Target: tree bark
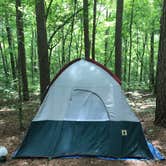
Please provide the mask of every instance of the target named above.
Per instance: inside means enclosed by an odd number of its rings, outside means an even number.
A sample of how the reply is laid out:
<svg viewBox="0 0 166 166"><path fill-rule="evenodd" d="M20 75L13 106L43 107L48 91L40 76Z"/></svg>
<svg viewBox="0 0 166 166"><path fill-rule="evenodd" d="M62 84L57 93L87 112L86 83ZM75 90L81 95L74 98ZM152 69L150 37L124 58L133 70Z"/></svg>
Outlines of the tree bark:
<svg viewBox="0 0 166 166"><path fill-rule="evenodd" d="M44 4L44 0L35 0L36 13L37 31L37 37L38 53L39 61L40 79L40 93L41 101L43 100L45 91L46 89L49 84L50 80L50 71L49 67L48 52L47 36L46 27L45 9Z"/></svg>
<svg viewBox="0 0 166 166"><path fill-rule="evenodd" d="M89 33L89 20L88 16L89 18L88 9L88 0L83 0L83 16L84 30L84 45L85 49L84 47L85 51L85 58L88 59L90 58L90 48Z"/></svg>
<svg viewBox="0 0 166 166"><path fill-rule="evenodd" d="M96 28L96 12L97 4L97 0L94 0L93 13L93 25L92 38L92 59L95 60L95 42Z"/></svg>
<svg viewBox="0 0 166 166"><path fill-rule="evenodd" d="M155 124L158 125L165 127L166 127L166 0L163 0L163 9L161 18L160 23L160 34L159 49L158 56L157 73L157 91L156 102L155 119Z"/></svg>
<svg viewBox="0 0 166 166"><path fill-rule="evenodd" d="M122 30L122 25L123 9L123 0L117 0L116 16L116 21L115 36L115 71L116 75L120 78L118 79L121 79L122 69L121 58L122 60L122 34L121 36Z"/></svg>
<svg viewBox="0 0 166 166"><path fill-rule="evenodd" d="M25 52L24 37L23 20L23 14L21 10L20 11L21 5L21 0L16 0L16 18L17 34L18 50L18 67L21 72L22 86L23 100L25 101L29 100L28 82L27 78L26 67L26 57Z"/></svg>

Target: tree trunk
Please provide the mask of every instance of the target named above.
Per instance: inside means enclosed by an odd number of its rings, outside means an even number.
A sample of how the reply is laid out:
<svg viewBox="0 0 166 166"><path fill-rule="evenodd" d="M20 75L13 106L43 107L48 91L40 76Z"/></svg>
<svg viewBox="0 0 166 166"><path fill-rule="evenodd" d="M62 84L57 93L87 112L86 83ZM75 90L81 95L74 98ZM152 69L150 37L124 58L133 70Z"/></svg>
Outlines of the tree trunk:
<svg viewBox="0 0 166 166"><path fill-rule="evenodd" d="M35 41L34 54L34 73L37 73L38 71L38 58L37 53L38 51L36 47L37 44L36 43L37 33L35 28L34 37Z"/></svg>
<svg viewBox="0 0 166 166"><path fill-rule="evenodd" d="M7 81L8 79L8 72L5 58L1 44L0 42L0 52L2 57L2 61L4 73L6 78Z"/></svg>
<svg viewBox="0 0 166 166"><path fill-rule="evenodd" d="M136 53L136 59L137 57L136 61L137 59L136 66L136 76L135 76L137 81L138 80L139 80L138 76L139 78L139 57L140 53L139 44L140 44L139 39L139 31L137 28L137 37L136 41L137 39L136 43L137 47L136 45L137 50Z"/></svg>
<svg viewBox="0 0 166 166"><path fill-rule="evenodd" d="M23 20L23 15L21 9L21 0L16 0L16 18L17 34L18 50L18 66L19 70L21 70L22 87L23 96L23 100L25 101L29 100L28 82L27 78L26 67L26 59L25 52L24 37Z"/></svg>
<svg viewBox="0 0 166 166"><path fill-rule="evenodd" d="M143 48L141 58L140 60L141 62L140 75L140 84L143 80L143 74L144 60L145 48L147 40L147 34L145 34L145 37L143 41L143 45L142 48L143 46L142 50Z"/></svg>
<svg viewBox="0 0 166 166"><path fill-rule="evenodd" d="M150 82L149 80L149 86L150 90L153 90L154 88L154 31L151 32L150 46L151 50L150 48L150 54L149 69L149 78Z"/></svg>
<svg viewBox="0 0 166 166"><path fill-rule="evenodd" d="M96 28L96 12L97 4L97 0L94 0L93 13L93 25L92 38L92 59L95 60L95 42Z"/></svg>
<svg viewBox="0 0 166 166"><path fill-rule="evenodd" d="M105 46L104 55L104 66L106 66L108 62L107 63L108 57L108 47L109 43L108 42L109 28L107 28L105 32L105 41L104 48Z"/></svg>
<svg viewBox="0 0 166 166"><path fill-rule="evenodd" d="M85 54L85 58L88 59L90 58L90 48L89 33L89 20L88 16L89 18L88 9L88 0L83 0L83 16L84 30L84 40Z"/></svg>
<svg viewBox="0 0 166 166"><path fill-rule="evenodd" d="M79 50L80 44L79 46L80 38L81 35L79 34L76 35L76 33L74 33L75 39L75 46L76 54L77 56L75 57L79 57Z"/></svg>
<svg viewBox="0 0 166 166"><path fill-rule="evenodd" d="M128 43L127 38L124 42L124 66L123 79L125 83L127 79L127 49Z"/></svg>
<svg viewBox="0 0 166 166"><path fill-rule="evenodd" d="M62 46L61 49L62 47L61 54L61 61L62 67L64 65L66 60L65 55L65 45L66 39L64 33L64 28L61 29L62 40L61 45Z"/></svg>
<svg viewBox="0 0 166 166"><path fill-rule="evenodd" d="M121 79L122 69L121 65L122 53L122 34L121 36L122 29L122 25L123 9L123 0L117 0L116 15L116 22L115 37L115 71L116 75L120 78L118 79Z"/></svg>
<svg viewBox="0 0 166 166"><path fill-rule="evenodd" d="M68 61L69 63L71 56L71 50L73 38L73 33L75 20L76 14L77 0L74 0L74 9L73 16L71 24L71 28L70 39L69 48Z"/></svg>
<svg viewBox="0 0 166 166"><path fill-rule="evenodd" d="M32 85L34 81L34 31L32 27L32 31L31 42L31 71Z"/></svg>
<svg viewBox="0 0 166 166"><path fill-rule="evenodd" d="M12 73L13 80L17 79L16 78L15 61L14 60L13 50L12 37L11 29L9 25L8 19L8 15L6 14L5 13L6 27L7 36L9 48L10 57L10 61L11 65Z"/></svg>
<svg viewBox="0 0 166 166"><path fill-rule="evenodd" d="M18 98L17 106L18 112L18 116L19 122L20 132L23 128L23 121L22 106L22 100L23 102L21 90L22 89L21 78L21 72L19 68L17 76L17 81L18 85L17 83Z"/></svg>
<svg viewBox="0 0 166 166"><path fill-rule="evenodd" d="M82 19L80 17L80 32L81 30L80 35L80 47L79 56L81 59L83 47L83 32Z"/></svg>
<svg viewBox="0 0 166 166"><path fill-rule="evenodd" d="M104 48L104 66L107 66L108 60L107 62L108 58L108 50L109 42L108 38L109 34L109 29L110 31L109 26L105 31L105 35ZM109 13L107 9L106 14L106 21L108 21L109 17Z"/></svg>
<svg viewBox="0 0 166 166"><path fill-rule="evenodd" d="M129 35L129 62L128 77L128 84L130 87L130 83L131 69L131 62L132 48L132 29L133 21L134 7L134 0L132 0L132 6L130 18L129 33L130 37Z"/></svg>
<svg viewBox="0 0 166 166"><path fill-rule="evenodd" d="M160 34L159 51L158 57L157 74L157 91L156 102L155 119L155 124L165 127L166 127L166 0L163 0L163 9L161 18L160 23Z"/></svg>
<svg viewBox="0 0 166 166"><path fill-rule="evenodd" d="M44 0L35 0L36 12L37 31L37 37L38 53L39 61L40 79L40 91L41 101L42 101L44 97L44 93L46 89L49 84L50 80L50 71L49 67L48 52L47 35L46 30L45 13Z"/></svg>

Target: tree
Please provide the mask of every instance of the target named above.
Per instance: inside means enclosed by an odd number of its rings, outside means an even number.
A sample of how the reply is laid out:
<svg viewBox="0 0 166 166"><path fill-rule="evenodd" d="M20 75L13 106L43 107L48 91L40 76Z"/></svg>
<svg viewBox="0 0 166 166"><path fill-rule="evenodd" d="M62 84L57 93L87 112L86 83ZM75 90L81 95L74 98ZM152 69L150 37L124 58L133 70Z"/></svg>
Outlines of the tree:
<svg viewBox="0 0 166 166"><path fill-rule="evenodd" d="M93 0L90 1L86 0L86 6L83 10L83 1L76 0L66 1L44 0L45 10L45 18L48 42L44 42L43 38L41 48L47 47L48 47L49 59L48 57L49 64L47 65L47 60L42 60L43 62L42 69L46 64L50 69L50 75L54 75L63 65L63 64L77 58L82 58L85 54L85 47L91 58L95 59L109 68L114 71L115 65L115 54L121 51L115 43L115 38L121 34L115 32L121 29L116 27L116 15L121 14L121 12L117 12L115 2L116 2L107 0L103 1ZM156 74L153 73L156 71L157 58L156 53L158 49L159 33L159 21L162 5L161 1L157 0L150 1L146 0L142 1L130 0L123 1L124 10L123 8L122 42L122 69L124 88L143 88L148 89L153 83L153 77L156 83ZM0 56L0 81L3 89L8 88L14 91L16 90L14 84L12 75L17 74L17 50L15 17L16 13L15 6L15 1L6 0L4 1L0 1L0 12L1 16L0 23L0 41L1 45ZM26 67L29 91L33 92L38 89L40 78L39 63L37 43L37 36L36 17L34 17L34 9L35 1L24 1L22 0L22 7L20 9L23 14L26 57ZM85 8L88 9L88 17L84 15ZM40 49L39 49L43 54L45 59L47 57L47 53L45 53ZM45 72L43 79L46 80L46 74L49 72ZM145 46L145 35L147 34L147 40ZM44 34L41 32L39 37L41 38ZM84 24L89 22L88 28ZM121 62L120 60L116 60L116 64ZM153 39L153 35L152 30L154 33L154 42ZM84 21L88 18L88 22ZM42 31L42 27L38 29ZM40 0L35 0L40 3ZM129 81L130 86L127 85ZM41 11L40 14L44 14Z"/></svg>
<svg viewBox="0 0 166 166"><path fill-rule="evenodd" d="M71 23L71 30L70 37L69 48L68 61L70 61L71 55L71 50L73 39L73 33L74 29L75 17L76 13L75 15L77 6L77 0L74 0L74 4L73 17Z"/></svg>
<svg viewBox="0 0 166 166"><path fill-rule="evenodd" d="M16 75L15 64L13 52L14 51L13 49L13 45L12 41L13 43L12 38L11 27L9 26L8 17L7 13L5 13L6 28L7 35L9 48L10 58L11 67L12 71L13 80L17 79L16 78Z"/></svg>
<svg viewBox="0 0 166 166"><path fill-rule="evenodd" d="M134 8L134 0L132 0L132 5L130 18L129 33L129 40L130 38L129 43L129 66L128 79L128 83L130 86L130 82L131 68L131 62L132 48L132 30L133 22Z"/></svg>
<svg viewBox="0 0 166 166"><path fill-rule="evenodd" d="M108 57L109 47L108 49L109 43L109 38L108 40L110 28L108 26L105 31L105 35L104 33L105 37L104 46L104 66L107 66L108 60L109 58ZM106 10L106 21L109 21L110 13L109 14L108 10Z"/></svg>
<svg viewBox="0 0 166 166"><path fill-rule="evenodd" d="M65 47L66 39L66 35L64 33L64 28L62 28L61 31L62 40L61 45L62 46L61 53L61 57L62 67L64 65L66 61L65 52Z"/></svg>
<svg viewBox="0 0 166 166"><path fill-rule="evenodd" d="M6 82L8 79L8 73L7 66L5 58L1 44L1 41L0 44L0 53L2 57L2 61L4 73L6 78Z"/></svg>
<svg viewBox="0 0 166 166"><path fill-rule="evenodd" d="M162 14L160 22L160 34L159 49L158 56L157 73L157 91L156 102L155 119L155 124L160 125L164 127L166 127L166 82L165 84L166 80L166 0L163 0L163 7Z"/></svg>
<svg viewBox="0 0 166 166"><path fill-rule="evenodd" d="M145 50L147 39L147 34L145 34L143 41L142 45L143 43L142 48L142 54L140 60L140 65L141 63L140 70L140 84L143 80L143 70L144 64L145 58L144 60Z"/></svg>
<svg viewBox="0 0 166 166"><path fill-rule="evenodd" d="M122 25L123 9L123 0L117 0L116 16L116 23L115 32L116 30L115 35L115 71L116 75L120 78L118 79L121 79L121 71L122 73L121 69L122 71L121 67L122 49L122 34L121 36L122 29Z"/></svg>
<svg viewBox="0 0 166 166"><path fill-rule="evenodd" d="M40 79L40 94L41 100L43 100L44 94L47 87L50 81L50 71L49 67L48 52L47 36L46 27L45 9L44 4L44 0L37 0L35 1L36 9L36 13L37 31L37 39L38 53L39 61Z"/></svg>
<svg viewBox="0 0 166 166"><path fill-rule="evenodd" d="M124 61L123 59L124 63L123 75L123 79L125 83L127 79L127 50L128 42L126 38L124 41Z"/></svg>
<svg viewBox="0 0 166 166"><path fill-rule="evenodd" d="M92 39L92 59L95 60L95 42L96 28L96 12L97 4L97 0L94 0L93 14L93 26Z"/></svg>
<svg viewBox="0 0 166 166"><path fill-rule="evenodd" d="M89 20L88 16L89 18L88 9L88 0L83 0L83 16L84 30L84 40L85 54L85 58L88 59L90 58L90 48L89 33Z"/></svg>
<svg viewBox="0 0 166 166"><path fill-rule="evenodd" d="M149 87L151 91L152 89L153 91L155 82L154 79L154 31L153 29L150 35L150 53L149 68Z"/></svg>
<svg viewBox="0 0 166 166"><path fill-rule="evenodd" d="M24 101L29 100L28 82L27 78L26 67L26 60L25 51L24 36L23 19L23 14L21 10L21 0L16 0L16 20L17 34L18 50L18 68L20 71L21 72L22 86L23 99Z"/></svg>

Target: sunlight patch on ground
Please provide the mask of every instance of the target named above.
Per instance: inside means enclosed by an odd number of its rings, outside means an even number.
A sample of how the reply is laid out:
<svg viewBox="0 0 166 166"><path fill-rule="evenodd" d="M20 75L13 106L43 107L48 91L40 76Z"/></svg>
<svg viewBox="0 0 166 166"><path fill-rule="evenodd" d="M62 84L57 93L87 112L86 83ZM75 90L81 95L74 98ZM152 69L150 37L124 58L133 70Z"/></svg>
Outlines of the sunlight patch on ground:
<svg viewBox="0 0 166 166"><path fill-rule="evenodd" d="M130 166L149 166L155 164L151 161L149 161L143 160L145 161L135 160L129 160L124 162L127 164L125 165Z"/></svg>
<svg viewBox="0 0 166 166"><path fill-rule="evenodd" d="M155 104L148 104L147 105L143 105L139 108L141 109L144 109L155 108Z"/></svg>
<svg viewBox="0 0 166 166"><path fill-rule="evenodd" d="M6 108L8 107L4 107L0 109L0 112L7 112L14 111L14 109Z"/></svg>
<svg viewBox="0 0 166 166"><path fill-rule="evenodd" d="M159 140L153 140L152 143L155 147L161 150L162 148L160 144Z"/></svg>
<svg viewBox="0 0 166 166"><path fill-rule="evenodd" d="M6 124L5 123L5 121L4 120L0 120L0 125Z"/></svg>
<svg viewBox="0 0 166 166"><path fill-rule="evenodd" d="M139 113L144 112L144 113L149 112L153 113L156 105L155 100L155 98L150 94L138 93L140 92L135 91L133 92L127 92L126 95L128 98L128 100L129 104L134 111Z"/></svg>

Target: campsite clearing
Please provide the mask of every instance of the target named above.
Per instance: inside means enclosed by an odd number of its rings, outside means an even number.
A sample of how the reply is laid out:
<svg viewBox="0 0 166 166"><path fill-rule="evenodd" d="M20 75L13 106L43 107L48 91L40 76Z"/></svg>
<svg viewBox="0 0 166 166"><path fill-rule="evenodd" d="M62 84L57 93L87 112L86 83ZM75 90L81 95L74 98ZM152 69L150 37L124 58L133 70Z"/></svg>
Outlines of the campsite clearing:
<svg viewBox="0 0 166 166"><path fill-rule="evenodd" d="M16 113L14 109L11 109L11 106L6 103L6 107L4 106L0 110L0 145L8 147L9 153L6 163L2 164L4 166L34 166L38 165L43 166L90 166L88 165L101 166L113 165L116 166L140 166L138 165L145 166L162 166L166 165L166 161L141 161L137 160L129 161L107 161L94 158L69 159L55 159L51 160L43 159L14 159L16 160L11 159L11 155L21 141L26 130L33 117L36 113L36 109L39 105L39 101L36 101L36 96L32 98L31 97L31 101L24 103L24 113L23 111L24 118L24 130L20 133L19 128L18 118ZM148 140L150 140L160 151L160 152L166 156L166 140L165 142L166 135L166 131L164 128L153 126L154 115L155 103L155 98L150 95L151 94L136 92L131 92L126 94L128 95L130 105L136 110L136 113L140 120L144 128L144 132ZM2 103L4 102L0 101Z"/></svg>

